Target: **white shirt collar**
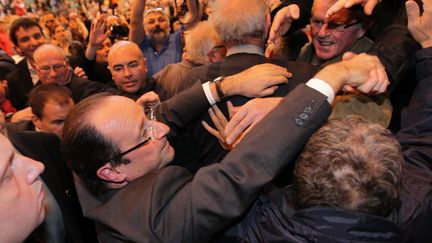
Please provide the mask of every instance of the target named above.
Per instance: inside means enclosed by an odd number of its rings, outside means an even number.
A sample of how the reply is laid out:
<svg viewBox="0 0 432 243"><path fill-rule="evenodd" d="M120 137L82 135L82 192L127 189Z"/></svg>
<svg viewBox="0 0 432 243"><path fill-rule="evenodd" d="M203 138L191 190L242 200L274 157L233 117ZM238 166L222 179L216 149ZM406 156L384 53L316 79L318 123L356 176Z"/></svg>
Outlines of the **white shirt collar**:
<svg viewBox="0 0 432 243"><path fill-rule="evenodd" d="M264 56L264 50L263 48L256 45L248 44L244 44L246 45L237 45L232 47L227 50L227 56L233 55L239 53L244 53L255 54L259 55Z"/></svg>

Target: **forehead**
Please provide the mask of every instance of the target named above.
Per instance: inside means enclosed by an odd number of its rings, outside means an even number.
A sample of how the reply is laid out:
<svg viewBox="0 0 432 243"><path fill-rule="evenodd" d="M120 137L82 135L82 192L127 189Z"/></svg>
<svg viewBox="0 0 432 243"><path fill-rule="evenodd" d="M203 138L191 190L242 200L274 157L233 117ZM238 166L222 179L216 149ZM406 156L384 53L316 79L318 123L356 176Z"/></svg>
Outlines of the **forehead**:
<svg viewBox="0 0 432 243"><path fill-rule="evenodd" d="M135 134L146 120L142 107L129 98L117 96L112 96L104 99L89 115L89 122L102 134L115 139L115 141L127 138Z"/></svg>
<svg viewBox="0 0 432 243"><path fill-rule="evenodd" d="M166 17L163 13L156 11L154 12L149 13L145 16L145 20L147 20L159 18L161 17L165 19Z"/></svg>
<svg viewBox="0 0 432 243"><path fill-rule="evenodd" d="M53 62L58 63L62 63L66 58L64 55L57 50L53 49L46 49L42 51L38 53L39 54L35 56L35 61L37 65L39 65L43 63L51 63Z"/></svg>
<svg viewBox="0 0 432 243"><path fill-rule="evenodd" d="M42 34L41 31L38 26L33 26L26 28L22 27L18 28L18 29L15 33L15 34L18 39L22 37L27 36L33 35L38 33Z"/></svg>
<svg viewBox="0 0 432 243"><path fill-rule="evenodd" d="M143 60L144 58L141 51L138 47L131 45L123 45L123 46L112 48L111 47L109 55L109 59L108 61L110 66L117 65L115 64L120 64L129 62L133 60Z"/></svg>

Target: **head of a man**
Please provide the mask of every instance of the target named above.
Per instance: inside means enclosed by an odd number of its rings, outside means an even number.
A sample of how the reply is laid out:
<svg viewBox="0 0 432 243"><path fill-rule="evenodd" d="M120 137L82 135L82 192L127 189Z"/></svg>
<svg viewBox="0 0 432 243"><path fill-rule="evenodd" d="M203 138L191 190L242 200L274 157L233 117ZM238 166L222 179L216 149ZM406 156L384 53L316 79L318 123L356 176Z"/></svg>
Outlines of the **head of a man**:
<svg viewBox="0 0 432 243"><path fill-rule="evenodd" d="M312 17L310 21L312 38L312 43L315 49L315 54L318 59L325 61L342 54L347 51L359 38L363 37L367 29L370 25L370 22L365 15L361 6L356 5L348 9L344 8L329 18L325 18L327 10L337 1L333 0L315 0L312 9Z"/></svg>
<svg viewBox="0 0 432 243"><path fill-rule="evenodd" d="M0 216L0 242L23 242L28 235L43 221L45 215L45 211L43 202L44 198L44 194L42 190L42 182L39 178L45 167L40 163L23 156L17 153L9 141L4 136L0 134L0 145L1 149L0 154Z"/></svg>
<svg viewBox="0 0 432 243"><path fill-rule="evenodd" d="M33 60L33 55L36 49L40 46L47 42L47 40L44 35L40 26L36 21L30 18L20 17L12 23L9 34L12 41L13 42L18 53L22 55L31 60Z"/></svg>
<svg viewBox="0 0 432 243"><path fill-rule="evenodd" d="M54 83L37 86L31 92L29 98L29 103L33 113L32 122L39 131L53 133L59 137L61 137L65 120L70 111L74 106L74 100L73 102L71 91L67 87Z"/></svg>
<svg viewBox="0 0 432 243"><path fill-rule="evenodd" d="M63 26L65 25L60 24L56 24L53 29L52 37L56 40L56 41L64 43L70 42L72 41L72 37L70 31Z"/></svg>
<svg viewBox="0 0 432 243"><path fill-rule="evenodd" d="M150 9L145 11L144 16L144 23L145 33L148 38L155 44L162 44L169 38L170 32L170 25L169 18L163 10L157 9Z"/></svg>
<svg viewBox="0 0 432 243"><path fill-rule="evenodd" d="M196 64L204 65L213 62L222 60L225 56L226 52L226 48L222 44L222 42L214 29L213 25L209 21L204 21L199 23L191 30L186 32L185 37L185 47L187 54L187 59L191 61Z"/></svg>
<svg viewBox="0 0 432 243"><path fill-rule="evenodd" d="M260 40L263 44L267 36L270 25L269 9L265 1L259 0L238 0L234 1L228 0L221 0L217 1L214 1L212 7L213 12L209 19L209 21L213 24L216 31L224 43L233 45L240 44L249 44L246 39L251 38Z"/></svg>
<svg viewBox="0 0 432 243"><path fill-rule="evenodd" d="M349 116L345 119L331 121L312 136L305 147L296 166L293 185L297 208L307 208L317 206L325 206L350 210L381 216L386 216L397 205L399 198L399 190L401 182L403 157L399 143L393 136L390 131L377 124L370 123L358 116Z"/></svg>
<svg viewBox="0 0 432 243"><path fill-rule="evenodd" d="M55 83L64 85L68 83L72 73L72 69L69 63L69 61L64 50L55 45L51 44L44 44L37 49L34 54L34 59L37 73L41 83L44 84Z"/></svg>
<svg viewBox="0 0 432 243"><path fill-rule="evenodd" d="M112 77L118 89L128 93L135 93L141 88L145 81L147 72L146 65L146 61L140 48L134 43L130 41L119 41L112 46L109 52L108 57L108 67L112 75Z"/></svg>
<svg viewBox="0 0 432 243"><path fill-rule="evenodd" d="M138 178L167 165L173 159L174 151L167 140L166 136L169 131L167 126L158 122L150 122L145 116L143 107L128 98L120 96L96 95L79 102L70 113L66 120L62 139L65 157L73 170L96 196L102 195L107 188L122 188L132 181Z"/></svg>

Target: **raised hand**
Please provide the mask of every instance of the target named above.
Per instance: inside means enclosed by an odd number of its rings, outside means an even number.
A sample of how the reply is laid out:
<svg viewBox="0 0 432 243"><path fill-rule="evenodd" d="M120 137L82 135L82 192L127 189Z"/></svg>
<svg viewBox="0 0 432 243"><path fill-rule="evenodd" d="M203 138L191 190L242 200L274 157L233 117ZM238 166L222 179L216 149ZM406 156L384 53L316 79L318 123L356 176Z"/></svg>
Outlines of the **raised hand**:
<svg viewBox="0 0 432 243"><path fill-rule="evenodd" d="M420 15L420 11L419 7L416 2L410 0L405 3L407 13L408 21L408 29L415 40L420 43L423 48L432 46L432 4L432 0L423 0L423 5L424 11L422 15Z"/></svg>
<svg viewBox="0 0 432 243"><path fill-rule="evenodd" d="M327 18L331 17L332 15L336 13L343 8L349 8L353 6L353 5L360 4L364 7L364 13L367 15L371 15L374 8L377 4L381 2L381 0L339 0L334 4L327 10L326 17Z"/></svg>
<svg viewBox="0 0 432 243"><path fill-rule="evenodd" d="M300 16L300 11L299 7L295 4L291 4L279 10L275 16L273 21L271 27L269 34L268 43L275 43L277 39L284 35L289 29L291 27L291 23L295 20L297 20Z"/></svg>

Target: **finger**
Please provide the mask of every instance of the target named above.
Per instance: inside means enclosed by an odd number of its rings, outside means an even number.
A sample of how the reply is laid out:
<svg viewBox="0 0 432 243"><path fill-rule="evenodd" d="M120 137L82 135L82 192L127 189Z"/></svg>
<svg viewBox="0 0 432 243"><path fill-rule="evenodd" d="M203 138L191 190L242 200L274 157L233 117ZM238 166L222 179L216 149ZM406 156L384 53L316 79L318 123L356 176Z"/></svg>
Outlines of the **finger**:
<svg viewBox="0 0 432 243"><path fill-rule="evenodd" d="M346 0L340 0L338 1L329 8L326 13L326 18L329 18L330 17L337 12L343 8L344 8L344 6L346 2Z"/></svg>
<svg viewBox="0 0 432 243"><path fill-rule="evenodd" d="M219 132L210 126L204 121L201 121L201 122L203 126L207 131L218 139L218 140L223 141L223 140Z"/></svg>
<svg viewBox="0 0 432 243"><path fill-rule="evenodd" d="M349 60L355 57L357 54L356 54L352 52L348 51L344 53L342 57L342 60Z"/></svg>
<svg viewBox="0 0 432 243"><path fill-rule="evenodd" d="M259 93L258 97L264 97L274 94L274 93L278 88L278 86L273 86L269 87L263 90Z"/></svg>
<svg viewBox="0 0 432 243"><path fill-rule="evenodd" d="M377 0L369 0L369 2L368 0L364 6L364 13L367 15L371 15L373 11L374 8L378 2Z"/></svg>
<svg viewBox="0 0 432 243"><path fill-rule="evenodd" d="M228 123L226 127L225 126L224 136L228 137L228 134L232 133L234 130L243 119L247 116L248 112L248 110L246 109L240 109L231 119Z"/></svg>
<svg viewBox="0 0 432 243"><path fill-rule="evenodd" d="M210 108L208 111L209 114L211 119L218 131L222 132L224 131L224 127L221 123L220 121L215 114L215 111L214 113L213 108Z"/></svg>
<svg viewBox="0 0 432 243"><path fill-rule="evenodd" d="M226 136L226 142L227 144L231 144L238 139L239 136L249 127L253 120L251 116L248 115L244 117L240 122L228 136Z"/></svg>
<svg viewBox="0 0 432 243"><path fill-rule="evenodd" d="M289 12L287 12L286 16L285 16L287 20L289 18L294 19L298 19L300 16L300 11L299 7L295 4L292 4L288 6Z"/></svg>
<svg viewBox="0 0 432 243"><path fill-rule="evenodd" d="M217 105L213 105L212 107L213 111L223 127L225 127L228 122L225 116L221 111Z"/></svg>
<svg viewBox="0 0 432 243"><path fill-rule="evenodd" d="M416 2L410 0L405 3L408 21L408 26L411 26L419 22L420 15L420 11L419 7Z"/></svg>
<svg viewBox="0 0 432 243"><path fill-rule="evenodd" d="M228 108L229 116L230 119L237 113L238 109L237 107L234 107L231 101L227 101L226 103Z"/></svg>
<svg viewBox="0 0 432 243"><path fill-rule="evenodd" d="M355 90L352 86L348 85L344 85L342 89L343 92L352 93L356 92L355 91Z"/></svg>

